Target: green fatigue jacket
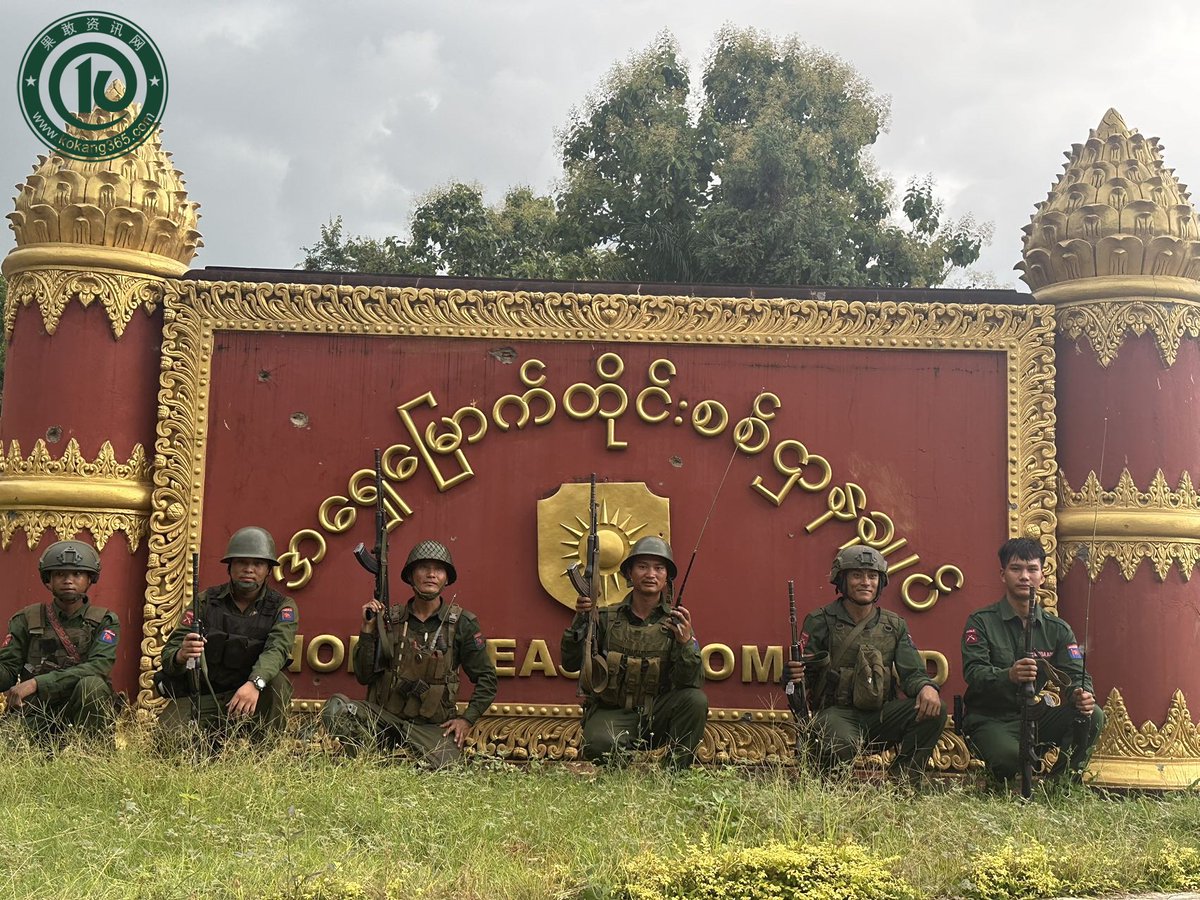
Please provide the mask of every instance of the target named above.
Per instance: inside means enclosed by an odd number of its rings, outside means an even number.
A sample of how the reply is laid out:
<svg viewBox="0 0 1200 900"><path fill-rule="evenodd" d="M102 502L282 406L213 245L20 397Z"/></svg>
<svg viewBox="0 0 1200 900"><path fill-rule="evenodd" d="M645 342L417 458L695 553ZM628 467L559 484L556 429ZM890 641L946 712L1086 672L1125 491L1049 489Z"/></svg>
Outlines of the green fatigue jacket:
<svg viewBox="0 0 1200 900"><path fill-rule="evenodd" d="M660 661L660 682L650 696L659 695L673 689L703 686L704 676L699 644L695 638L683 645L661 630L661 623L670 615L672 608L668 592L664 591L657 606L652 609L645 620L640 619L632 612L633 594L628 593L620 604L599 610L598 637L600 655L607 658L614 647L611 638L615 628L624 631L632 643L655 644L661 638L661 645L667 648L665 665ZM560 651L563 667L577 671L582 663L588 616L578 613L561 639ZM609 696L614 691L620 692L624 683L620 677L621 662L609 658ZM621 700L610 696L606 698L594 698L602 707L617 708L625 705ZM643 641L638 640L636 632L647 632ZM638 693L646 693L646 685Z"/></svg>
<svg viewBox="0 0 1200 900"><path fill-rule="evenodd" d="M408 650L422 652L436 651L450 654L446 664L446 676L452 676L453 700L457 695L457 670L460 666L474 686L471 699L460 717L473 725L486 711L496 696L498 683L497 674L475 615L462 607L457 623L453 624L453 647L441 645L452 626L446 620L452 605L443 599L436 611L423 622L412 614L412 600L404 607L392 607L390 633L392 644L391 661L401 660L400 641L408 641ZM399 670L377 659L377 630L370 633L360 633L354 656L355 675L359 683L368 686L367 702L376 704L386 709L400 702L394 679ZM434 715L433 719L447 720L455 716ZM426 718L414 717L415 722Z"/></svg>
<svg viewBox="0 0 1200 900"><path fill-rule="evenodd" d="M37 679L37 697L44 702L55 702L68 699L81 677L98 676L107 680L114 666L120 627L117 616L109 610L90 605L87 597L74 616L64 619L57 601L52 602L53 612L82 658L82 663L71 665L53 627L47 622L43 625L45 604L34 604L20 611L10 620L8 633L0 645L0 691L6 691L19 681L32 677Z"/></svg>
<svg viewBox="0 0 1200 900"><path fill-rule="evenodd" d="M843 655L839 668L853 670L857 659L859 646L867 641L880 651L885 672L895 671L904 694L913 699L927 685L937 687L936 682L928 675L925 663L913 642L903 618L892 612L876 607L869 622ZM855 627L855 623L840 599L808 615L805 620L800 641L803 655L833 653L838 645ZM814 710L838 704L834 702L839 680L838 672L830 672L825 681L824 697L817 697L817 690L821 674L815 667L810 667L805 676L807 691ZM896 698L894 681L885 702ZM794 693L790 699L794 707L803 701Z"/></svg>
<svg viewBox="0 0 1200 900"><path fill-rule="evenodd" d="M209 643L206 647L206 666L215 691L220 692L236 689L248 681L259 677L268 682L277 675L289 664L299 622L299 612L295 602L264 585L252 604L242 613L234 599L229 582L203 590L200 600L201 617L208 616ZM206 611L216 606L223 621L228 621L231 635L235 627L243 635L256 633L266 635L256 659L232 660L232 666L224 667L220 658L223 654L213 631L213 614ZM186 635L194 630L190 605L178 627L173 631L162 652L161 663L164 674L173 678L180 678L186 673L186 666L176 661L176 655ZM271 616L271 623L254 621L262 616ZM236 646L235 641L226 641L226 647Z"/></svg>
<svg viewBox="0 0 1200 900"><path fill-rule="evenodd" d="M996 718L1019 718L1023 699L1022 688L1008 679L1008 671L1014 662L1025 655L1023 622L1006 599L972 613L967 620L962 638L963 669L967 687L964 699L964 710L967 715L975 714ZM1034 615L1033 638L1034 657L1049 663L1070 678L1070 693L1080 687L1089 692L1093 691L1091 679L1083 670L1083 656L1072 630L1066 622L1037 606ZM1035 688L1040 692L1046 684L1047 676L1044 666L1040 666Z"/></svg>

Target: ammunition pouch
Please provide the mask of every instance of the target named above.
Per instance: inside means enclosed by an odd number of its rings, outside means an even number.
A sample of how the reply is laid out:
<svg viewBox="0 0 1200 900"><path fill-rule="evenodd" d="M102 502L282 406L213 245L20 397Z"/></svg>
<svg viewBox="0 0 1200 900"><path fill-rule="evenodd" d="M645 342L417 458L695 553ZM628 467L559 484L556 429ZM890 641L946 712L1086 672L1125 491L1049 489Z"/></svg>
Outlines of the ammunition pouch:
<svg viewBox="0 0 1200 900"><path fill-rule="evenodd" d="M865 711L880 710L891 694L891 672L884 665L882 653L875 647L864 643L859 645L856 661L850 674L849 697L850 705L857 709Z"/></svg>
<svg viewBox="0 0 1200 900"><path fill-rule="evenodd" d="M607 683L599 694L600 701L607 706L628 709L648 709L660 691L663 671L663 662L661 658L633 657L610 650L605 661L608 674Z"/></svg>

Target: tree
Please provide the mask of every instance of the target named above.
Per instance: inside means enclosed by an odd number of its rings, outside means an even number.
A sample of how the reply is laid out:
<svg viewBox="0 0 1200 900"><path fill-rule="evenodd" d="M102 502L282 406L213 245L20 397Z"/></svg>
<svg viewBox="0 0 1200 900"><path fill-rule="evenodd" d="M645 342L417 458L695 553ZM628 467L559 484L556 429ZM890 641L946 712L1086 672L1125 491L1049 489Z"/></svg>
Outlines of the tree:
<svg viewBox="0 0 1200 900"><path fill-rule="evenodd" d="M358 236L343 238L343 221L340 215L320 227L320 240L311 247L302 247L305 258L299 267L308 270L386 274L397 273L434 274L414 253L407 244L395 237L377 239Z"/></svg>

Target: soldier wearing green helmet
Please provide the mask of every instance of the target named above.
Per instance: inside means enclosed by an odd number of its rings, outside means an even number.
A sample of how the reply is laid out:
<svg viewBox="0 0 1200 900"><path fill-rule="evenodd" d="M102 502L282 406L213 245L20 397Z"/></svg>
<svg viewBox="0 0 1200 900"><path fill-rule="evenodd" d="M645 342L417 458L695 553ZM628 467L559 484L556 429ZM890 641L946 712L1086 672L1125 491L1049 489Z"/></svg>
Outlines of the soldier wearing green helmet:
<svg viewBox="0 0 1200 900"><path fill-rule="evenodd" d="M0 646L0 686L9 712L20 713L36 739L53 742L63 737L73 728L94 733L111 733L114 720L114 695L109 676L114 665L120 629L116 614L91 602L89 592L100 576L100 558L93 546L75 539L51 544L39 558L39 573L52 599L25 607L11 618L8 631Z"/></svg>
<svg viewBox="0 0 1200 900"><path fill-rule="evenodd" d="M861 751L876 752L892 745L898 749L893 769L915 780L922 775L946 723L946 709L901 616L876 605L888 582L887 563L879 550L861 544L840 549L833 562L829 580L837 589L838 599L806 617L800 641L802 661L788 661L784 681L803 682L803 689L788 695L794 712L803 720L813 713L801 730L803 749L824 772L850 765ZM906 697L897 697L897 685Z"/></svg>
<svg viewBox="0 0 1200 900"><path fill-rule="evenodd" d="M702 662L689 611L672 603L672 585L678 571L669 544L657 535L638 539L619 567L631 590L619 604L599 610L599 651L606 664L606 676L595 679L591 695L585 698L581 752L585 759L601 762L616 762L638 747L667 747L666 764L681 767L693 764L704 730L709 705L702 687L704 676ZM577 669L584 659L586 625L592 599L582 596L577 599L575 619L563 635L560 650L564 668Z"/></svg>
<svg viewBox="0 0 1200 900"><path fill-rule="evenodd" d="M355 678L368 689L365 701L353 700L342 694L331 695L321 712L326 731L353 751L361 747L403 747L416 754L423 764L438 769L458 759L472 725L486 712L497 692L497 674L475 615L442 595L445 589L456 582L458 574L447 546L435 540L422 540L411 549L400 576L414 591L406 604L386 608L374 598L363 605L359 639L354 655ZM461 713L458 709L459 667L474 685L469 703Z"/></svg>
<svg viewBox="0 0 1200 900"><path fill-rule="evenodd" d="M285 728L293 691L286 671L299 623L299 612L295 601L268 586L268 577L278 561L274 540L268 530L255 525L238 529L230 538L223 559L230 580L202 591L200 599L200 623L196 623L189 603L162 650L159 689L169 700L159 720L160 731L169 745L182 746L190 722L195 720L215 748L236 731L256 739L278 735ZM201 671L199 695L193 692L187 673L189 661L195 661Z"/></svg>

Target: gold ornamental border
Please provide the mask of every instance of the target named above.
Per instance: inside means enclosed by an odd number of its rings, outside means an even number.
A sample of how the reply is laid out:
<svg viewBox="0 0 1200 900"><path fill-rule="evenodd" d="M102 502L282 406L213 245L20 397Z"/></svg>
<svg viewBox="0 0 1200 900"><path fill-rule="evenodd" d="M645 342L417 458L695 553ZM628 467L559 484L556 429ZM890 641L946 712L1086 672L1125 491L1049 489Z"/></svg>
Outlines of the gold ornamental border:
<svg viewBox="0 0 1200 900"><path fill-rule="evenodd" d="M1006 359L1009 534L1039 538L1054 560L1056 490L1053 308L1045 305L979 305L906 302L491 291L404 287L181 281L167 281L163 303L164 322L146 589L149 613L144 632L138 702L143 708L155 705L150 681L164 638L182 610L187 587L189 554L199 552L214 334L220 331L543 341L923 350L1004 353Z"/></svg>

